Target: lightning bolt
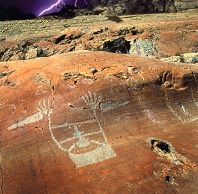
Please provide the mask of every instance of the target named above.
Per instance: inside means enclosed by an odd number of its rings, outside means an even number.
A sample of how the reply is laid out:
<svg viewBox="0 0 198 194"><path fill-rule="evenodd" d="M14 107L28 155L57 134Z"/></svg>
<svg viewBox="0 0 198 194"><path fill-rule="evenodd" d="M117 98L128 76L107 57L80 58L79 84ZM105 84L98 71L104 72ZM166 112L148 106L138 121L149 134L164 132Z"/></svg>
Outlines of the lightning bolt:
<svg viewBox="0 0 198 194"><path fill-rule="evenodd" d="M58 0L57 2L53 4L49 7L45 9L40 13L39 13L38 17L39 15L39 17L43 15L47 12L51 11L55 8L59 6L61 4L63 4L64 7L67 3L65 3L64 0ZM74 6L77 7L79 6L77 5L79 2L79 0L76 0L74 2ZM87 0L83 0L84 3L87 5L88 5ZM69 0L67 1L69 2ZM82 0L80 0L81 2ZM68 3L69 4L71 3Z"/></svg>
<svg viewBox="0 0 198 194"><path fill-rule="evenodd" d="M64 5L66 4L62 1L64 0L58 0L57 2L53 4L49 7L43 10L39 15L39 17L43 15L47 12L51 10L56 7L58 7L58 5L62 3Z"/></svg>

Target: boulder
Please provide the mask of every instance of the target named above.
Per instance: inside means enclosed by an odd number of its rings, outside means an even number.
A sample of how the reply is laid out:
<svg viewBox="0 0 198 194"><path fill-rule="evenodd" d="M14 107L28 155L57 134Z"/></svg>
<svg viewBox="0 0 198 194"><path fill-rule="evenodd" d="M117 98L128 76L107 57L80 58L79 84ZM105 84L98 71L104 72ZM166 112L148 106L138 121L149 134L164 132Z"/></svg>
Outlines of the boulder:
<svg viewBox="0 0 198 194"><path fill-rule="evenodd" d="M32 59L37 57L38 55L37 49L35 48L30 49L28 50L26 55L26 59Z"/></svg>
<svg viewBox="0 0 198 194"><path fill-rule="evenodd" d="M182 54L181 57L182 58L181 61L183 61L185 63L198 63L198 53L184 53L186 54Z"/></svg>
<svg viewBox="0 0 198 194"><path fill-rule="evenodd" d="M151 40L144 38L137 38L133 40L130 43L130 48L129 53L132 54L138 55L146 57L151 56L155 56L156 54L156 49Z"/></svg>
<svg viewBox="0 0 198 194"><path fill-rule="evenodd" d="M166 63L162 61L133 55L102 52L78 51L49 57L20 61L0 62L0 184L2 193L123 193L196 193L198 189L198 171L197 167L198 159L197 145L198 139L197 133L198 115L198 69L197 65Z"/></svg>
<svg viewBox="0 0 198 194"><path fill-rule="evenodd" d="M186 54L182 54L179 56L174 56L166 58L163 58L161 59L167 62L176 62L191 63L198 63L198 53L184 53Z"/></svg>

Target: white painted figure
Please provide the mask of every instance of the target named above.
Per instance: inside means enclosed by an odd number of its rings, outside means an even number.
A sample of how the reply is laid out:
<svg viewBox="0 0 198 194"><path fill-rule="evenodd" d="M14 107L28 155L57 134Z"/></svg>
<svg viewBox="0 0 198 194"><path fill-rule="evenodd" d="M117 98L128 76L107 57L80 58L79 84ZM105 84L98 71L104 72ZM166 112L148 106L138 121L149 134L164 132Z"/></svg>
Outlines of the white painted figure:
<svg viewBox="0 0 198 194"><path fill-rule="evenodd" d="M42 120L44 115L48 118L48 127L50 131L52 139L59 149L67 153L70 158L75 164L76 166L80 167L99 162L116 156L116 154L113 150L108 143L103 129L100 123L100 121L97 115L96 110L99 106L101 97L96 95L96 93L91 94L89 91L88 95L82 96L82 100L89 106L92 113L93 117L92 119L88 119L80 122L76 122L72 123L66 122L59 124L53 125L51 121L51 114L53 113L54 99L51 103L49 100L45 100L41 103L39 103L39 107L36 109L39 111L21 121L15 123L8 128L8 131L24 125ZM59 140L57 133L60 130L64 130L67 138ZM114 108L119 108L117 107L123 106L128 103L124 101L116 103ZM109 110L113 107L111 101ZM88 129L92 127L93 125L95 129ZM87 131L83 131L84 128Z"/></svg>

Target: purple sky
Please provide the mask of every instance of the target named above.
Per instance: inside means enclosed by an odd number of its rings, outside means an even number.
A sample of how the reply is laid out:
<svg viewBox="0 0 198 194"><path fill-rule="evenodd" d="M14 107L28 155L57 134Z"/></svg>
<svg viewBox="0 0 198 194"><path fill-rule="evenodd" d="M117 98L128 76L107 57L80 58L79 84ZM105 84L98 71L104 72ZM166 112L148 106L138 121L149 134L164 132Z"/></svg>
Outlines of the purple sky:
<svg viewBox="0 0 198 194"><path fill-rule="evenodd" d="M23 12L30 13L32 13L36 15L37 16L45 9L49 8L51 5L55 4L60 0L0 0L0 5L3 6L12 6L20 8ZM86 7L86 3L90 4L91 0L62 0L62 1L58 6L54 6L52 10L53 11L48 12L44 12L46 13L57 12L63 5L64 7L64 3L70 5L75 5L75 1L77 1L76 5L79 7Z"/></svg>

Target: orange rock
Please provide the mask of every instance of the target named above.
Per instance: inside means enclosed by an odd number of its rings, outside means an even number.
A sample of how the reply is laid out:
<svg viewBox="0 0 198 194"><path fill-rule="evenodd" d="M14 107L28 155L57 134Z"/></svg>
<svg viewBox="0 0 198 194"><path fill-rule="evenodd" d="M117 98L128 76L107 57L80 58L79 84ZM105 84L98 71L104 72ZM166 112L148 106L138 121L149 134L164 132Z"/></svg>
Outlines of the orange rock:
<svg viewBox="0 0 198 194"><path fill-rule="evenodd" d="M0 181L2 193L149 193L196 193L198 180L197 164L198 160L197 144L198 100L197 91L198 69L196 65L166 63L162 61L130 55L108 53L104 52L91 52L81 51L49 57L23 61L4 62L0 63ZM162 86L166 81L170 83L168 87ZM152 150L152 143L155 143L155 149Z"/></svg>

